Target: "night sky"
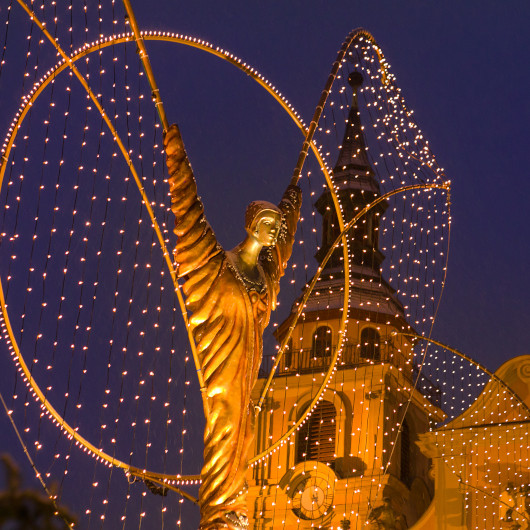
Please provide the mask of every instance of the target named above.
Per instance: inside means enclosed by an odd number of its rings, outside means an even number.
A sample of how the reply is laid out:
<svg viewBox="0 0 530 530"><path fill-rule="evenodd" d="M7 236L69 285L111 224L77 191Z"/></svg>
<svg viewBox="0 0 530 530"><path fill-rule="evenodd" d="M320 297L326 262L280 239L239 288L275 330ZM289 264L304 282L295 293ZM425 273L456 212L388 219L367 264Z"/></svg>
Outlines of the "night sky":
<svg viewBox="0 0 530 530"><path fill-rule="evenodd" d="M526 218L530 206L528 172L530 153L527 125L530 119L529 86L530 35L527 29L530 7L524 2L391 2L227 2L221 7L213 1L181 6L170 0L158 3L157 10L136 8L142 26L192 35L220 45L252 64L283 92L305 119L309 121L338 49L350 30L362 26L371 32L384 51L406 99L447 177L452 181L452 229L447 284L433 336L494 369L511 357L529 353L530 332L529 285L525 277L530 260L530 232ZM186 84L186 76L201 75L188 63L174 74L177 80L160 76L159 80L169 119L191 128L184 132L193 165L204 164L204 174L214 173L218 161L203 161L202 147L188 145L202 140L193 134L194 125L180 108L184 104L171 96L172 85ZM248 123L235 120L227 125L236 139L254 129L276 139L282 133L273 122ZM203 71L201 96L214 100L213 86ZM154 52L152 60L158 76L164 66L165 60ZM293 147L280 150L294 168L296 156ZM226 68L226 85L239 75ZM213 107L209 117L215 119ZM252 165L252 161L238 163Z"/></svg>
<svg viewBox="0 0 530 530"><path fill-rule="evenodd" d="M524 1L364 2L347 1L219 2L160 0L149 2L132 1L141 29L155 29L196 36L230 51L256 68L280 90L308 124L341 43L352 28L363 27L371 32L383 50L407 102L447 177L452 181L452 225L447 282L432 337L467 354L493 370L509 358L530 353L530 290L526 275L530 259L530 231L528 227L530 147L527 125L530 121L530 36L527 25L530 18L530 5ZM243 238L242 223L245 206L254 198L277 202L291 176L304 138L276 102L250 79L230 65L195 49L148 41L147 47L170 122L179 122L208 218L222 244L229 249ZM2 111L0 123L3 138L18 104L20 83L11 85L5 75L0 81ZM31 473L5 419L0 424L0 451L7 447L23 467L25 477L31 482ZM14 4L12 14L12 29L27 16ZM11 381L1 387L3 395L9 395ZM3 364L9 363L7 349L2 347ZM24 34L11 36L22 45Z"/></svg>

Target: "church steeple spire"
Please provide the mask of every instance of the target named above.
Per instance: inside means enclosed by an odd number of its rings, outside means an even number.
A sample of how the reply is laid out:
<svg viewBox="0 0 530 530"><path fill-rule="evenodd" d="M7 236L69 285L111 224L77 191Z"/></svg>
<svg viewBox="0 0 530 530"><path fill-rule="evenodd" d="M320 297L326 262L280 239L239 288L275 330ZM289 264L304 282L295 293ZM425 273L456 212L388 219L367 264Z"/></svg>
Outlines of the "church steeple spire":
<svg viewBox="0 0 530 530"><path fill-rule="evenodd" d="M265 522L263 528L272 528L279 512L286 530L298 529L303 518L305 526L347 527L350 521L355 529L362 526L378 511L385 510L397 519L397 505L407 517L413 517L414 502L403 503L404 494L412 499L418 482L427 488L429 460L411 447L410 441L429 428L429 421L442 421L445 415L429 398L436 396L432 383L423 385L413 372L414 344L398 331L412 330L396 292L383 276L382 265L385 256L379 249L379 226L388 203L382 202L364 214L348 233L349 277L346 285L343 249L338 247L320 273L318 282L305 301L302 314L296 318L303 294L293 303L290 314L274 332L278 342L285 342L285 349L278 368L274 398L269 394L270 413L257 416L256 455L269 443L269 438L277 439L285 432L286 418L296 422L311 404L316 388L333 360L336 373L334 382L326 389L291 443L279 448L265 466L258 467L249 481L253 521ZM370 153L363 131L357 98L362 82L361 74L354 72L348 79L353 95L332 179L346 224L365 207L382 195L375 164L370 164ZM316 207L322 216L322 243L316 257L320 264L339 234L339 225L331 194L327 188L318 199ZM383 508L364 508L363 501L371 496L370 487L377 480L388 499ZM362 508L344 518L344 512L335 501L346 497L354 499ZM396 459L387 460L394 446L392 424L403 422ZM255 400L264 391L265 378L253 390ZM348 326L342 328L344 303L348 311ZM407 402L407 421L403 421L401 403ZM352 498L351 481L358 485ZM381 480L383 465L387 471Z"/></svg>
<svg viewBox="0 0 530 530"><path fill-rule="evenodd" d="M394 329L410 329L404 315L404 309L394 290L382 275L382 264L385 258L379 247L379 230L382 216L388 206L386 202L381 202L365 214L348 232L349 268L350 284L349 317L364 322L392 324ZM348 78L353 94L342 142L333 172L334 187L340 202L345 223L349 221L360 211L382 195L376 173L370 162L359 110L357 95L362 83L361 73L353 72ZM305 322L322 319L323 314L329 319L340 318L341 308L344 301L342 291L344 284L343 249L337 247L321 272L318 290L313 291L307 300L304 315ZM340 230L331 192L327 188L317 200L315 206L322 217L322 239L320 248L315 256L320 265L339 234ZM279 340L286 331L297 308L295 303L290 317L283 322L276 333Z"/></svg>
<svg viewBox="0 0 530 530"><path fill-rule="evenodd" d="M343 186L347 183L340 183L341 177L346 178L347 182L350 186L355 183L355 187L363 187L362 184L371 184L371 186L367 186L375 191L379 192L379 186L373 177L374 173L369 161L360 116L358 104L357 93L363 82L363 76L358 72L352 72L348 78L348 82L353 91L353 95L344 135L339 155L334 170L334 174L336 185Z"/></svg>
<svg viewBox="0 0 530 530"><path fill-rule="evenodd" d="M380 188L375 176L375 172L370 163L358 106L357 93L363 82L362 74L353 71L347 78L353 93L345 130L337 161L333 171L333 179L338 196L343 208L344 218L347 223L356 213L380 195ZM381 204L375 210L368 213L350 233L353 256L353 264L371 269L377 275L384 257L378 248L378 234L380 217L386 208L386 204ZM337 220L330 194L328 190L317 200L316 207L323 218L322 246L316 257L319 263L339 233ZM340 267L340 252L338 248L326 268Z"/></svg>

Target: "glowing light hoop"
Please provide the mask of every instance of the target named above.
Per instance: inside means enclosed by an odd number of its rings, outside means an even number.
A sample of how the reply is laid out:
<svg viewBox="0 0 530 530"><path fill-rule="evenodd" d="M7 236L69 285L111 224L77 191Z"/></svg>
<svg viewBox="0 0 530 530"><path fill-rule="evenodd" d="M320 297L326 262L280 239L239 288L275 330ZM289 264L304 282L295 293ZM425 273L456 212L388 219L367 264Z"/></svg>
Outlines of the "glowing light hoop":
<svg viewBox="0 0 530 530"><path fill-rule="evenodd" d="M35 399L41 402L41 406L52 421L62 429L70 439L74 439L76 444L92 454L106 465L118 467L133 475L174 484L184 484L197 483L198 479L197 475L187 476L155 473L129 465L111 456L94 446L82 436L63 419L46 399L27 367L11 327L3 292L3 287L0 278L0 287L1 325L4 337L15 361ZM3 145L2 162L0 166L0 188L1 188L10 153L17 133L27 113L49 82L75 62L89 54L115 44L134 42L134 34L126 33L116 36L111 36L90 45L86 45L69 57L69 61L64 60L48 71L46 75L38 81L26 98L16 114ZM147 40L163 41L188 45L210 53L232 64L251 77L276 99L305 136L307 129L292 106L261 74L232 54L199 39L163 32L142 32L142 37ZM343 312L340 323L339 343L326 375L309 408L301 420L306 418L320 399L327 386L332 375L345 338L344 330L346 326L349 295L349 266L347 242L343 241L345 282ZM323 172L332 196L342 234L344 223L338 200L331 180L330 173L315 143L311 141L310 146ZM292 428L281 437L274 445L283 445L284 441L292 435L296 428ZM256 463L275 450L272 445L270 449L253 458L252 463ZM349 46L355 37L353 32L347 40ZM170 273L173 269L172 264L169 262ZM144 200L145 205L149 207L149 202ZM163 247L164 257L168 254Z"/></svg>
<svg viewBox="0 0 530 530"><path fill-rule="evenodd" d="M440 184L434 183L428 184L420 184L405 186L389 192L379 197L371 203L366 206L351 219L332 244L322 261L316 273L305 292L301 301L299 304L294 322L298 320L313 289L325 266L331 257L333 253L347 233L366 213L379 204L392 196L400 194L410 190L425 189L444 189L449 192L449 183ZM248 462L253 465L275 450L283 444L287 438L305 422L309 413L302 415L283 436L273 443L265 450ZM339 349L338 347L334 360L329 364L334 369L338 355ZM310 413L319 400L315 400L309 406ZM279 352L275 367L279 362L283 350Z"/></svg>

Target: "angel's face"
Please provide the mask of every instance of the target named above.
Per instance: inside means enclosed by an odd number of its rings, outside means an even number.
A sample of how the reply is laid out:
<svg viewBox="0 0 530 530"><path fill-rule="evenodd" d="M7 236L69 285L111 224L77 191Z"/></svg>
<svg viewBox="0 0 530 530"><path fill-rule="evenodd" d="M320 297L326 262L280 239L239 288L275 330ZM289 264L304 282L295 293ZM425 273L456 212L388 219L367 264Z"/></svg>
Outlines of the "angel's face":
<svg viewBox="0 0 530 530"><path fill-rule="evenodd" d="M265 216L259 219L256 224L253 233L254 236L259 243L264 246L274 246L276 243L280 228L281 216L272 212Z"/></svg>

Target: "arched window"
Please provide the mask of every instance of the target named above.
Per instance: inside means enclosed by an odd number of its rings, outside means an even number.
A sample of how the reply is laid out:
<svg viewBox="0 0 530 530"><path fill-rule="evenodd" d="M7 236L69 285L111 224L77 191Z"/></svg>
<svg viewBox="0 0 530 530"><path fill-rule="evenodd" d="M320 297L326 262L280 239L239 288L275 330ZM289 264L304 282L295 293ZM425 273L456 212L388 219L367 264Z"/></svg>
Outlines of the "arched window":
<svg viewBox="0 0 530 530"><path fill-rule="evenodd" d="M378 331L374 328L370 327L366 327L361 331L360 344L360 354L361 358L374 360L380 360L380 336Z"/></svg>
<svg viewBox="0 0 530 530"><path fill-rule="evenodd" d="M411 447L410 441L410 431L408 423L405 419L402 424L401 437L401 457L400 476L400 480L408 487L410 487L412 482L411 461L411 455L410 451Z"/></svg>
<svg viewBox="0 0 530 530"><path fill-rule="evenodd" d="M322 245L325 249L331 244L332 232L332 214L330 210L329 210L324 213L323 218L323 229Z"/></svg>
<svg viewBox="0 0 530 530"><path fill-rule="evenodd" d="M293 345L293 341L292 338L290 338L284 349L284 358L285 368L286 370L290 368L291 368L292 360Z"/></svg>
<svg viewBox="0 0 530 530"><path fill-rule="evenodd" d="M322 247L327 250L331 245L339 234L338 223L336 215L334 211L328 206L326 210L323 215L323 226Z"/></svg>
<svg viewBox="0 0 530 530"><path fill-rule="evenodd" d="M314 460L327 463L334 463L335 457L336 423L335 424L336 412L333 403L326 401L320 401L310 416L298 431L296 462L310 460Z"/></svg>
<svg viewBox="0 0 530 530"><path fill-rule="evenodd" d="M317 328L313 336L312 347L312 355L317 358L326 357L331 355L332 337L332 332L330 328L326 326L322 326Z"/></svg>

